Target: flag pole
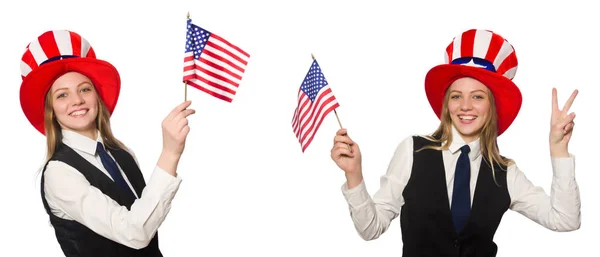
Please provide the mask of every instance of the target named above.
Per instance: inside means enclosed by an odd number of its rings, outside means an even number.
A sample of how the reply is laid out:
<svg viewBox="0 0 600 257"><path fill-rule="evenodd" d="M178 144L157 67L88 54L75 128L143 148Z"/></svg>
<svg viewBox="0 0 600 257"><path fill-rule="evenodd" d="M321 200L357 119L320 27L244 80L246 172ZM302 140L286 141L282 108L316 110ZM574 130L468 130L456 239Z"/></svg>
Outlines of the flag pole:
<svg viewBox="0 0 600 257"><path fill-rule="evenodd" d="M187 90L188 86L187 85L187 81L184 81L184 101L187 101ZM186 20L189 20L190 18L190 12L188 11L187 13Z"/></svg>
<svg viewBox="0 0 600 257"><path fill-rule="evenodd" d="M337 120L341 130L343 127L341 123L338 115L336 109L333 110ZM352 151L352 149L350 145L348 144L347 143L348 148L350 151L351 153ZM311 53L311 56L314 61L315 59L314 54Z"/></svg>

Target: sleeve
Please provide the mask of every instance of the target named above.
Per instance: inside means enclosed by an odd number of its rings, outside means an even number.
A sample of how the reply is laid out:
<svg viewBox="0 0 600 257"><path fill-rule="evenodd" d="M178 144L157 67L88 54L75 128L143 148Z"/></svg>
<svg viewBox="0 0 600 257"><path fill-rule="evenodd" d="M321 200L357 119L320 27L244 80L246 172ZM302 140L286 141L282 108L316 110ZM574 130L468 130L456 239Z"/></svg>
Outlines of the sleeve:
<svg viewBox="0 0 600 257"><path fill-rule="evenodd" d="M62 162L56 161L50 161L44 173L44 193L53 213L62 212L65 216L84 225L100 235L116 242L135 249L140 249L147 246L170 210L171 202L179 187L181 180L170 175L159 167L156 166L147 185L144 189L141 197L134 202L129 211L89 183L83 175L72 167Z"/></svg>
<svg viewBox="0 0 600 257"><path fill-rule="evenodd" d="M553 175L550 195L547 195L541 187L534 185L516 165L509 166L507 175L508 189L511 196L511 202L510 209L523 215L541 225L551 230L560 232L578 230L581 224L580 211L581 204L579 191L575 176L575 157L571 154L568 158L552 158Z"/></svg>
<svg viewBox="0 0 600 257"><path fill-rule="evenodd" d="M351 217L355 227L360 236L365 240L372 240L377 238L387 230L392 220L396 218L399 214L400 210L404 203L402 192L409 179L412 166L412 162L413 142L412 137L408 137L397 146L392 159L389 164L386 174L381 177L379 190L372 199L366 189L364 181L357 186L351 189L347 189L347 183L342 184L342 192L348 204Z"/></svg>

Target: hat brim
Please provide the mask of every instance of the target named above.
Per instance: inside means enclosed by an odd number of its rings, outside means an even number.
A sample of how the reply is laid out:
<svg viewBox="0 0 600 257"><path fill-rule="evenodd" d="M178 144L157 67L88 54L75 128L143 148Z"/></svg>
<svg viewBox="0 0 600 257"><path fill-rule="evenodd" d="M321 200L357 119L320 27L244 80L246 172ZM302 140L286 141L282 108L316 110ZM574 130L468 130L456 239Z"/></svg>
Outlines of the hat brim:
<svg viewBox="0 0 600 257"><path fill-rule="evenodd" d="M44 112L46 95L51 86L58 77L68 72L77 72L82 74L89 78L93 83L98 94L106 106L111 116L117 103L120 91L120 76L115 67L106 61L89 58L68 58L41 65L26 76L23 81L20 88L20 100L22 109L29 122L41 133L45 135L44 120Z"/></svg>
<svg viewBox="0 0 600 257"><path fill-rule="evenodd" d="M444 64L433 67L427 74L425 80L425 91L430 104L436 115L440 118L441 116L443 101L446 90L455 80L465 77L470 77L479 81L488 87L494 96L498 119L498 136L505 132L515 119L520 109L522 102L522 96L520 91L513 81L499 74L480 68L454 64Z"/></svg>

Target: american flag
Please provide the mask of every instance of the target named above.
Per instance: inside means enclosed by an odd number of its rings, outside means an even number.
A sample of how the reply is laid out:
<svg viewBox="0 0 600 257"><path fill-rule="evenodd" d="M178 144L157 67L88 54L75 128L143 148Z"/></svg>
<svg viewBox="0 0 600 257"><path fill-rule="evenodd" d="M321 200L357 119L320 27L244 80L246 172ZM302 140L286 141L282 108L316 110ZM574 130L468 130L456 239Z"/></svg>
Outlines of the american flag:
<svg viewBox="0 0 600 257"><path fill-rule="evenodd" d="M249 59L250 55L241 49L221 37L202 28L192 23L191 19L188 19L184 63L183 82L215 97L231 103L240 83Z"/></svg>
<svg viewBox="0 0 600 257"><path fill-rule="evenodd" d="M316 60L314 60L300 87L298 94L298 104L293 116L292 123L293 130L300 143L303 152L309 146L324 118L333 110L339 106L339 105L320 68Z"/></svg>

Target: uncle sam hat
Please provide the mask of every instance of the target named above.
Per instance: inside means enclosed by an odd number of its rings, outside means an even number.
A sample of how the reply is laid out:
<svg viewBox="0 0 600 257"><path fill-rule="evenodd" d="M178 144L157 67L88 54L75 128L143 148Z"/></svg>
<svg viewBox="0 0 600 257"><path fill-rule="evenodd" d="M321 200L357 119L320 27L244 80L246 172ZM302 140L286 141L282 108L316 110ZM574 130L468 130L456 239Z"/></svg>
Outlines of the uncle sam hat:
<svg viewBox="0 0 600 257"><path fill-rule="evenodd" d="M86 39L74 32L66 30L52 30L44 33L28 45L22 57L20 66L22 81L20 89L20 101L23 112L31 124L41 133L45 135L44 120L44 111L46 95L51 86L57 78L68 72L78 72L89 78L94 85L99 96L106 106L111 116L118 100L120 89L120 75L114 66L105 61L97 59L94 50Z"/></svg>
<svg viewBox="0 0 600 257"><path fill-rule="evenodd" d="M425 79L425 90L429 102L436 115L441 118L442 107L444 96L448 87L456 80L463 77L470 77L479 81L488 87L494 96L498 119L498 137L512 124L519 111L522 103L522 96L520 90L512 80L516 74L518 62L515 50L511 44L501 36L489 30L470 29L455 37L451 43L446 48L444 64L436 66L429 70Z"/></svg>

